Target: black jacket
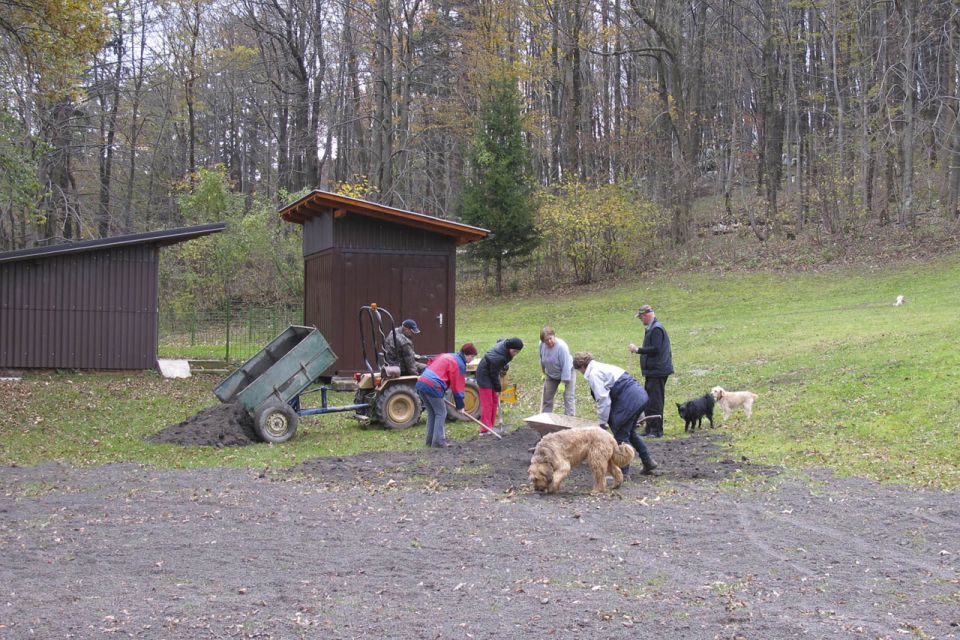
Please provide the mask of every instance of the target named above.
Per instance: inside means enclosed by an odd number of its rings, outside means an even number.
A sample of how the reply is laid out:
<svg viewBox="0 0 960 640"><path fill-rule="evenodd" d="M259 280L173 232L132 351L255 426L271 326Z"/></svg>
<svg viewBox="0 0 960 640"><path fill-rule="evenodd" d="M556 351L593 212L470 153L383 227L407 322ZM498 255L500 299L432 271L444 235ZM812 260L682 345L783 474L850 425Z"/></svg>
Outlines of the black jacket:
<svg viewBox="0 0 960 640"><path fill-rule="evenodd" d="M508 364L512 358L504 340L501 340L492 348L486 352L477 368L476 375L476 379L477 385L481 388L493 388L498 394L501 390L501 373Z"/></svg>
<svg viewBox="0 0 960 640"><path fill-rule="evenodd" d="M670 340L664 327L658 320L654 319L649 328L646 329L643 343L639 350L641 369L643 377L666 377L674 372Z"/></svg>

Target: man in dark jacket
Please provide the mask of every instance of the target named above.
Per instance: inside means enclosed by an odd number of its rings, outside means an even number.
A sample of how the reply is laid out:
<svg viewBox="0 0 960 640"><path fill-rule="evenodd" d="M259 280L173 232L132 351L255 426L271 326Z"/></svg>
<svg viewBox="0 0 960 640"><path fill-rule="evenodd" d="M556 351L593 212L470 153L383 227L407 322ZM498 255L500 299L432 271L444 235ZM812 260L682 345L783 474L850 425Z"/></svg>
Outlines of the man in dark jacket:
<svg viewBox="0 0 960 640"><path fill-rule="evenodd" d="M493 431L499 404L499 394L502 390L501 383L501 376L509 368L508 363L523 349L523 341L519 338L515 337L498 341L495 346L486 352L476 371L476 382L479 388L479 394L481 406L481 420L486 427L480 429L481 434Z"/></svg>
<svg viewBox="0 0 960 640"><path fill-rule="evenodd" d="M645 324L645 335L641 347L631 343L629 347L630 351L640 355L641 372L644 377L644 388L649 398L645 410L646 415L662 415L665 399L665 386L668 378L674 371L669 337L664 327L656 318L653 308L649 305L642 305L636 315ZM644 435L656 437L663 437L663 422L662 417L646 421Z"/></svg>
<svg viewBox="0 0 960 640"><path fill-rule="evenodd" d="M400 329L394 328L385 336L383 344L386 359L389 364L399 365L401 369L401 375L419 375L426 369L426 365L421 362L424 358L416 354L412 340L413 336L420 333L417 323L410 318L402 322Z"/></svg>

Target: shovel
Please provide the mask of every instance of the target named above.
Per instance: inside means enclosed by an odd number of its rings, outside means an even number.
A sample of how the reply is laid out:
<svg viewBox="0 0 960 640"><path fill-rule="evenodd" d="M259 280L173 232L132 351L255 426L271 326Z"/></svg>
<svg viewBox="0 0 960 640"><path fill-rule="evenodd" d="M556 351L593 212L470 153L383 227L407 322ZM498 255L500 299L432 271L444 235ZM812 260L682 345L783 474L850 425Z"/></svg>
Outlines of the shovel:
<svg viewBox="0 0 960 640"><path fill-rule="evenodd" d="M462 411L458 411L459 415L463 415L468 417L475 422L480 425L483 430L491 433L497 437L497 438L502 440L502 436L495 430L488 427L482 422L470 414L466 412ZM446 404L456 409L455 404L445 399Z"/></svg>

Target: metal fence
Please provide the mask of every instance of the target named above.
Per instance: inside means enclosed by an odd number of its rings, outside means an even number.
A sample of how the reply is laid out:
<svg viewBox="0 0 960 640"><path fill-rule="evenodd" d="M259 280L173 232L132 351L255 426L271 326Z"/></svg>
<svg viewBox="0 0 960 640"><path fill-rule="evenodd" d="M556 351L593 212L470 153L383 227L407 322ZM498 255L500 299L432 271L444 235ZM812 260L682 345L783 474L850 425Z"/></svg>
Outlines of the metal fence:
<svg viewBox="0 0 960 640"><path fill-rule="evenodd" d="M289 326L303 324L303 307L283 308L229 307L221 310L200 311L194 310L179 314L172 311L161 311L159 315L159 330L158 349L159 357L236 362L245 360L251 357Z"/></svg>

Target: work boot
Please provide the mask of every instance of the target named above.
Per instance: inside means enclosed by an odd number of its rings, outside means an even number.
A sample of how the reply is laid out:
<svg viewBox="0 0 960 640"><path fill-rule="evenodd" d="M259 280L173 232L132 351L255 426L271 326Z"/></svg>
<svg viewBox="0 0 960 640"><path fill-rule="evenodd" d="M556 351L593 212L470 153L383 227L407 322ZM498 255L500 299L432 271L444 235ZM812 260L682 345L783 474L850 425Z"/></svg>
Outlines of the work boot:
<svg viewBox="0 0 960 640"><path fill-rule="evenodd" d="M644 475L653 475L654 470L659 467L658 463L649 455L642 459L642 463L643 467L641 473Z"/></svg>

